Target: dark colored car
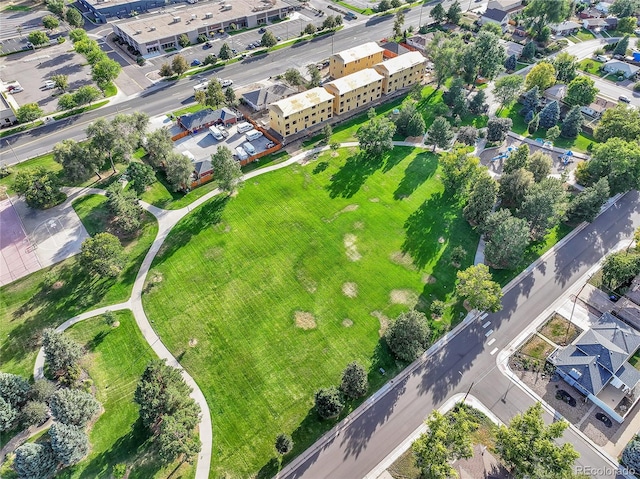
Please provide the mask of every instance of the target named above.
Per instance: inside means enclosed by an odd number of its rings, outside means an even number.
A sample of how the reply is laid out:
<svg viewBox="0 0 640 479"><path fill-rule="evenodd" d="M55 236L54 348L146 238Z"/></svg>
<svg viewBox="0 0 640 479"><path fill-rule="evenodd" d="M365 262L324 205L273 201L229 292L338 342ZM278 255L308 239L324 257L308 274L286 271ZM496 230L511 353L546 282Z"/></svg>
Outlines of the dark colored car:
<svg viewBox="0 0 640 479"><path fill-rule="evenodd" d="M612 422L610 418L604 414L602 413L597 413L595 418L602 422L608 428L612 427Z"/></svg>
<svg viewBox="0 0 640 479"><path fill-rule="evenodd" d="M262 27L257 31L262 34L266 33L266 28L264 27Z"/></svg>
<svg viewBox="0 0 640 479"><path fill-rule="evenodd" d="M195 59L191 62L191 66L198 66L202 65L202 62L200 60L196 59Z"/></svg>
<svg viewBox="0 0 640 479"><path fill-rule="evenodd" d="M576 405L576 401L567 391L563 390L558 390L556 394L556 399L559 399L573 407L577 406Z"/></svg>

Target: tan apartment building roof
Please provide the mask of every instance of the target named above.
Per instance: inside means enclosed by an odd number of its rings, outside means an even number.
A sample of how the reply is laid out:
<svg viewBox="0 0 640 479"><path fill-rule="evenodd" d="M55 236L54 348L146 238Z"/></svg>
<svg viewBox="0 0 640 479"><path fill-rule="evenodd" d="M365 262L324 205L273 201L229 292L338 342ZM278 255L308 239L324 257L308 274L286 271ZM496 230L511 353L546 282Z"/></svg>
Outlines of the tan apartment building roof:
<svg viewBox="0 0 640 479"><path fill-rule="evenodd" d="M389 76L422 63L427 63L425 58L420 52L410 52L387 60L375 65L376 70L382 69L386 70Z"/></svg>
<svg viewBox="0 0 640 479"><path fill-rule="evenodd" d="M183 9L173 5L171 12L159 12L137 19L114 22L117 27L136 41L140 45L148 42L152 42L161 38L173 37L198 28L238 19L239 20L259 13L289 7L282 0L257 1L253 2L246 0L234 0L227 2L232 8L228 10L223 10L223 3L212 2L196 5L185 5ZM180 17L180 21L174 21L174 17Z"/></svg>
<svg viewBox="0 0 640 479"><path fill-rule="evenodd" d="M379 80L383 80L383 76L372 68L368 68L332 81L325 85L332 85L337 91L339 96Z"/></svg>
<svg viewBox="0 0 640 479"><path fill-rule="evenodd" d="M384 51L377 43L373 42L369 42L364 44L345 50L339 52L334 55L339 58L346 64Z"/></svg>
<svg viewBox="0 0 640 479"><path fill-rule="evenodd" d="M270 104L271 108L277 112L283 117L287 117L300 111L303 111L315 105L325 102L334 100L334 96L321 87L317 87Z"/></svg>

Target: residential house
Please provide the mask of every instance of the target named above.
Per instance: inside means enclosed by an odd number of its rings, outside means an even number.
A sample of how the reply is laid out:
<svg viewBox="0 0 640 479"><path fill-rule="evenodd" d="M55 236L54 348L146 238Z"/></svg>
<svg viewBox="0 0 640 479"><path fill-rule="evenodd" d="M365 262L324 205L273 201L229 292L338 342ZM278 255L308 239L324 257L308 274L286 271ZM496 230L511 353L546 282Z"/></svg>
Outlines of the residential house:
<svg viewBox="0 0 640 479"><path fill-rule="evenodd" d="M585 29L597 32L607 27L607 22L602 18L587 18L583 20L583 26Z"/></svg>
<svg viewBox="0 0 640 479"><path fill-rule="evenodd" d="M318 123L332 118L333 114L333 108L334 96L324 88L320 87L316 87L273 103L269 107L270 127L284 138L285 137L296 133Z"/></svg>
<svg viewBox="0 0 640 479"><path fill-rule="evenodd" d="M624 418L607 403L597 396L607 387L611 387L626 394L633 394L640 381L640 371L627 361L640 347L640 332L619 320L609 313L604 313L596 323L582 333L568 346L556 349L548 358L549 363L553 365L557 374L591 401L602 409L617 422L622 423Z"/></svg>
<svg viewBox="0 0 640 479"><path fill-rule="evenodd" d="M603 65L602 69L609 73L622 75L626 79L633 79L637 75L640 70L640 67L627 63L623 61L613 59L608 61Z"/></svg>
<svg viewBox="0 0 640 479"><path fill-rule="evenodd" d="M224 108L216 110L209 108L193 113L183 115L179 117L177 121L178 125L192 133L194 133L209 126L221 124L227 125L231 125L236 123L238 119L238 114L230 109L225 107Z"/></svg>
<svg viewBox="0 0 640 479"><path fill-rule="evenodd" d="M275 84L255 89L242 94L242 97L247 105L255 111L261 111L266 109L269 105L294 94L299 91L283 84Z"/></svg>
<svg viewBox="0 0 640 479"><path fill-rule="evenodd" d="M422 82L425 73L426 59L420 52L410 52L385 61L374 66L375 71L383 76L382 89L384 94L388 94L400 89L408 87Z"/></svg>
<svg viewBox="0 0 640 479"><path fill-rule="evenodd" d="M543 97L549 100L555 100L559 102L563 101L566 94L567 87L563 84L557 84L547 89L543 93Z"/></svg>
<svg viewBox="0 0 640 479"><path fill-rule="evenodd" d="M564 21L564 22L557 24L550 25L551 32L556 35L561 36L565 36L572 35L576 33L581 29L581 25L575 22L571 21Z"/></svg>
<svg viewBox="0 0 640 479"><path fill-rule="evenodd" d="M606 24L604 28L607 30L613 30L617 28L618 24L618 18L613 16L608 16L610 17L603 18L606 23Z"/></svg>
<svg viewBox="0 0 640 479"><path fill-rule="evenodd" d="M515 54L516 57L520 57L524 48L524 45L511 41L506 41L501 39L500 44L505 48L506 56L508 57Z"/></svg>
<svg viewBox="0 0 640 479"><path fill-rule="evenodd" d="M430 44L434 37L434 33L429 33L425 34L418 34L411 37L407 38L406 43L411 46L423 52L426 51L428 45Z"/></svg>
<svg viewBox="0 0 640 479"><path fill-rule="evenodd" d="M608 109L616 106L616 104L601 97L596 97L594 102L587 106L582 106L580 109L583 114L595 119L600 118L603 113Z"/></svg>
<svg viewBox="0 0 640 479"><path fill-rule="evenodd" d="M194 171L195 179L198 180L208 176L212 174L213 172L211 160L208 158L202 160L194 162Z"/></svg>
<svg viewBox="0 0 640 479"><path fill-rule="evenodd" d="M382 48L385 50L383 54L384 58L393 58L407 53L411 51L404 46L395 42L387 42L382 45Z"/></svg>
<svg viewBox="0 0 640 479"><path fill-rule="evenodd" d="M324 85L325 90L333 95L333 111L335 116L363 106L379 98L383 93L382 88L385 77L372 68L368 68L332 81Z"/></svg>
<svg viewBox="0 0 640 479"><path fill-rule="evenodd" d="M607 15L612 4L612 3L600 1L595 5L595 9L602 13L602 14Z"/></svg>
<svg viewBox="0 0 640 479"><path fill-rule="evenodd" d="M331 77L337 79L365 69L370 68L384 60L384 49L374 42L368 42L335 54L330 57L329 73Z"/></svg>
<svg viewBox="0 0 640 479"><path fill-rule="evenodd" d="M493 0L488 3L486 10L480 19L480 23L483 25L487 23L494 23L501 26L503 32L507 30L509 22L513 16L515 14L524 8L521 0Z"/></svg>

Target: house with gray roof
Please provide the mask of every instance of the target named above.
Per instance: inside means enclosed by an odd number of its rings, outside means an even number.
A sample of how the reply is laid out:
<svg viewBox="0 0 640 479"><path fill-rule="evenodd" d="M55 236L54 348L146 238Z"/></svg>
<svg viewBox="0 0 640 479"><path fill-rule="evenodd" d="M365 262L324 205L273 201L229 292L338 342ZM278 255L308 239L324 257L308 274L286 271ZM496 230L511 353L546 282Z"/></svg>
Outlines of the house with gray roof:
<svg viewBox="0 0 640 479"><path fill-rule="evenodd" d="M623 61L613 59L606 62L602 67L603 70L609 73L615 74L619 74L623 76L627 79L631 79L637 75L640 70L640 67L627 63Z"/></svg>
<svg viewBox="0 0 640 479"><path fill-rule="evenodd" d="M242 94L242 97L248 106L250 107L255 111L261 111L266 109L269 105L294 94L299 91L283 84L274 84L267 87L263 87L252 90Z"/></svg>
<svg viewBox="0 0 640 479"><path fill-rule="evenodd" d="M177 121L181 127L193 133L213 125L222 124L226 125L235 124L238 118L238 114L230 109L225 107L217 110L209 108L193 113L186 114L179 117Z"/></svg>
<svg viewBox="0 0 640 479"><path fill-rule="evenodd" d="M616 318L611 313L604 313L592 327L584 331L568 346L556 349L547 359L555 368L556 373L619 423L623 423L623 417L597 396L609 385L629 395L633 394L640 381L640 371L627 361L640 347L640 332Z"/></svg>

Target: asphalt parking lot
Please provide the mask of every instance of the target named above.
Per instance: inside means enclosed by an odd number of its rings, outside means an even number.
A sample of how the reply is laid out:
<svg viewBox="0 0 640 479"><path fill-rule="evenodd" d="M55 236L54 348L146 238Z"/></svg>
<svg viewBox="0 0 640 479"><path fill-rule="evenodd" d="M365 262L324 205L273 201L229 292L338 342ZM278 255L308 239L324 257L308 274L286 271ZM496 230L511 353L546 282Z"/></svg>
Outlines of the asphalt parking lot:
<svg viewBox="0 0 640 479"><path fill-rule="evenodd" d="M57 74L63 74L68 75L69 87L68 91L72 91L83 85L92 84L90 68L82 65L87 62L82 56L74 52L70 41L41 49L31 50L0 58L0 65L2 78L4 82L18 81L25 90L14 95L15 100L21 105L28 103L37 103L47 113L55 112L57 105L57 97L60 93L55 89L43 90L43 82Z"/></svg>
<svg viewBox="0 0 640 479"><path fill-rule="evenodd" d="M188 151L194 156L197 161L209 158L221 146L225 146L230 149L233 153L236 147L241 145L246 142L245 133L238 133L235 125L227 128L229 132L229 137L222 141L215 140L208 130L204 130L194 135L190 135L174 143L174 146L177 151L183 153ZM266 150L266 145L271 141L263 136L249 143L255 148L256 153Z"/></svg>
<svg viewBox="0 0 640 479"><path fill-rule="evenodd" d="M5 40L16 37L22 37L25 41L29 33L34 30L44 30L41 19L50 13L46 9L31 11L18 11L4 10L0 11L0 24L2 27L0 30L0 39L3 43L3 47L4 51L12 51L4 49Z"/></svg>

